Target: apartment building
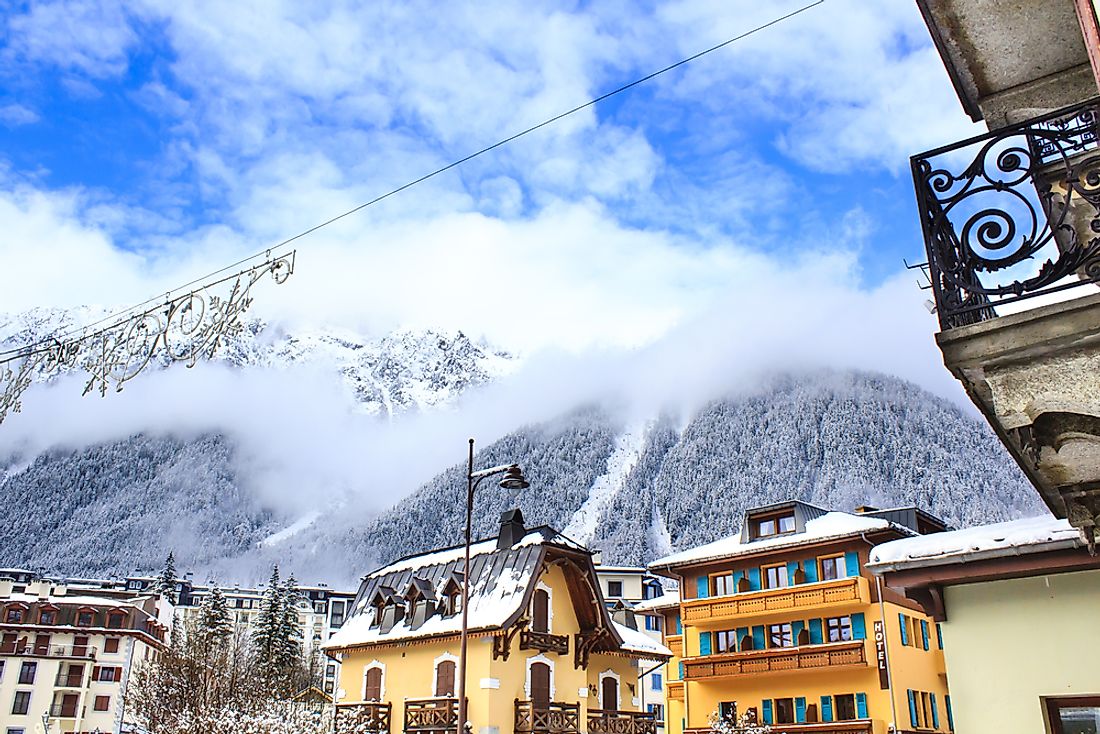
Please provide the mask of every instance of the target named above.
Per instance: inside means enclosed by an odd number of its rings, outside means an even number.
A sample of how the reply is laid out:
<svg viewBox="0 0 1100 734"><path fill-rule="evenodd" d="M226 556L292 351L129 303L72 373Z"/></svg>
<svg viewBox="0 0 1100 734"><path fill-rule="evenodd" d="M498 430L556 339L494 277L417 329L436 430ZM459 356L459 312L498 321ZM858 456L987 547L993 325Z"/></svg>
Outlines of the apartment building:
<svg viewBox="0 0 1100 734"><path fill-rule="evenodd" d="M165 646L172 613L170 606L153 595L137 596L91 590L42 579L31 572L14 569L9 572L0 571L0 731L4 734L29 734L33 732L120 732L127 691L135 665L158 654Z"/></svg>
<svg viewBox="0 0 1100 734"><path fill-rule="evenodd" d="M649 569L678 580L682 598L677 602L653 602L644 610L666 617L666 642L677 670L668 687L668 732L709 732L716 719L781 726L783 732L865 733L951 731L952 720L940 634L933 619L915 602L889 589L880 589L865 568L870 549L882 542L944 530L943 522L915 508L880 510L864 507L853 513L831 511L801 502L793 501L747 510L740 534L654 561Z"/></svg>

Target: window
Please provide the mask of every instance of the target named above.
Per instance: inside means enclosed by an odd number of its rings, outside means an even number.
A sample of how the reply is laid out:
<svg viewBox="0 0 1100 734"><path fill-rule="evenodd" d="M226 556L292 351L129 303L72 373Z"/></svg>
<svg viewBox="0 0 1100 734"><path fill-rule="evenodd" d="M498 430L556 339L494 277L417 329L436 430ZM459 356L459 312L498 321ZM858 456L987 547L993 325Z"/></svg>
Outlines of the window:
<svg viewBox="0 0 1100 734"><path fill-rule="evenodd" d="M622 598L623 594L623 585L622 581L608 581L608 597Z"/></svg>
<svg viewBox="0 0 1100 734"><path fill-rule="evenodd" d="M79 611L77 615L77 626L92 626L94 619L94 614L90 611Z"/></svg>
<svg viewBox="0 0 1100 734"><path fill-rule="evenodd" d="M788 577L786 565L776 565L763 568L765 588L782 588L788 586Z"/></svg>
<svg viewBox="0 0 1100 734"><path fill-rule="evenodd" d="M103 712L109 711L110 705L110 696L102 695L97 695L94 699L93 711Z"/></svg>
<svg viewBox="0 0 1100 734"><path fill-rule="evenodd" d="M774 699L774 712L775 722L779 724L789 724L794 723L795 718L794 711L794 703L792 698Z"/></svg>
<svg viewBox="0 0 1100 734"><path fill-rule="evenodd" d="M663 688L663 678L662 674L658 673L652 673L651 676L651 689L654 691L661 691Z"/></svg>
<svg viewBox="0 0 1100 734"><path fill-rule="evenodd" d="M9 607L6 612L5 617L5 623L22 623L24 619L24 610L19 607Z"/></svg>
<svg viewBox="0 0 1100 734"><path fill-rule="evenodd" d="M647 711L653 714L655 719L660 722L664 720L664 706L661 704L647 704Z"/></svg>
<svg viewBox="0 0 1100 734"><path fill-rule="evenodd" d="M334 628L342 626L344 621L345 609L345 602L341 600L332 600L330 607L331 612L330 619L330 626L334 627Z"/></svg>
<svg viewBox="0 0 1100 734"><path fill-rule="evenodd" d="M921 702L920 700L923 717L923 721L926 728L932 728L932 722L933 718L931 714L930 695L928 692L921 692L920 694Z"/></svg>
<svg viewBox="0 0 1100 734"><path fill-rule="evenodd" d="M107 638L104 642L104 653L117 653L119 649L119 644L120 640L117 638Z"/></svg>
<svg viewBox="0 0 1100 734"><path fill-rule="evenodd" d="M833 556L820 559L821 570L820 577L822 581L842 579L846 577L846 564L843 556Z"/></svg>
<svg viewBox="0 0 1100 734"><path fill-rule="evenodd" d="M382 668L378 667L373 667L366 670L364 674L364 700L369 701L380 701L382 688L383 674Z"/></svg>
<svg viewBox="0 0 1100 734"><path fill-rule="evenodd" d="M852 720L857 718L856 711L855 696L852 694L841 694L833 696L834 716L837 721Z"/></svg>
<svg viewBox="0 0 1100 734"><path fill-rule="evenodd" d="M113 612L109 612L107 616L107 628L120 629L124 627L126 617L125 613Z"/></svg>
<svg viewBox="0 0 1100 734"><path fill-rule="evenodd" d="M56 611L52 610L41 610L39 614L39 623L42 625L51 625L56 624Z"/></svg>
<svg viewBox="0 0 1100 734"><path fill-rule="evenodd" d="M723 630L715 632L715 637L716 651L720 653L727 652L732 652L736 651L736 630Z"/></svg>
<svg viewBox="0 0 1100 734"><path fill-rule="evenodd" d="M656 616L647 615L644 619L645 629L648 631L661 631L661 618Z"/></svg>
<svg viewBox="0 0 1100 734"><path fill-rule="evenodd" d="M794 532L795 526L794 515L791 513L759 519L754 524L755 538L763 538L780 534Z"/></svg>
<svg viewBox="0 0 1100 734"><path fill-rule="evenodd" d="M718 596L735 594L736 590L736 586L734 580L734 576L731 572L727 574L716 575L711 577L713 590L714 595Z"/></svg>
<svg viewBox="0 0 1100 734"><path fill-rule="evenodd" d="M28 713L31 699L31 691L17 691L14 697L11 715L24 715Z"/></svg>
<svg viewBox="0 0 1100 734"><path fill-rule="evenodd" d="M444 696L451 697L455 696L455 680L456 664L454 660L444 660L439 662L436 668L435 695L440 697Z"/></svg>
<svg viewBox="0 0 1100 734"><path fill-rule="evenodd" d="M549 626L549 614L550 600L548 591L541 588L535 589L532 605L532 631L545 633L550 631Z"/></svg>
<svg viewBox="0 0 1100 734"><path fill-rule="evenodd" d="M768 628L769 638L769 647L773 648L788 647L793 647L792 627L790 623L771 625ZM792 723L790 722L779 722L782 723Z"/></svg>
<svg viewBox="0 0 1100 734"><path fill-rule="evenodd" d="M95 680L102 682L113 682L121 680L121 668L113 666L98 667L93 674Z"/></svg>
<svg viewBox="0 0 1100 734"><path fill-rule="evenodd" d="M31 685L34 683L37 667L37 662L27 661L23 661L20 671L18 682L21 684L26 684Z"/></svg>
<svg viewBox="0 0 1100 734"><path fill-rule="evenodd" d="M719 703L719 716L722 721L737 724L737 706L736 701L723 701Z"/></svg>
<svg viewBox="0 0 1100 734"><path fill-rule="evenodd" d="M1044 700L1051 734L1089 734L1100 731L1100 696L1082 697L1048 698Z"/></svg>
<svg viewBox="0 0 1100 734"><path fill-rule="evenodd" d="M6 734L25 734L25 728L6 728Z"/></svg>
<svg viewBox="0 0 1100 734"><path fill-rule="evenodd" d="M826 619L827 639L828 642L850 641L852 637L851 619L848 615L844 617L830 618Z"/></svg>

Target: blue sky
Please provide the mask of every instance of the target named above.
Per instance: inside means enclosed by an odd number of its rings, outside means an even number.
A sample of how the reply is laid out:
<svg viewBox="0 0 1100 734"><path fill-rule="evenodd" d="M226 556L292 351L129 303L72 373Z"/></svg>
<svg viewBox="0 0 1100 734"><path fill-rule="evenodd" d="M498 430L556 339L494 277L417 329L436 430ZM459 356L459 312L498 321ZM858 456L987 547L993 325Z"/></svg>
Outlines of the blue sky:
<svg viewBox="0 0 1100 734"><path fill-rule="evenodd" d="M708 1L515 3L195 2L71 0L4 4L0 43L0 215L9 223L0 250L8 263L0 311L87 302L124 306L257 250L553 114L800 6L795 2ZM869 309L918 309L922 299L900 262L920 258L921 247L908 172L908 155L972 133L911 0L829 0L824 5L448 173L301 242L296 287L257 307L274 318L337 322L377 331L403 324L461 328L516 349L639 346L712 314L775 307L738 299L748 282L782 302L803 297L805 304L774 312L780 326L817 301L837 325ZM475 281L520 281L526 298L504 310L491 287L469 287ZM925 338L935 324L923 314L906 325Z"/></svg>

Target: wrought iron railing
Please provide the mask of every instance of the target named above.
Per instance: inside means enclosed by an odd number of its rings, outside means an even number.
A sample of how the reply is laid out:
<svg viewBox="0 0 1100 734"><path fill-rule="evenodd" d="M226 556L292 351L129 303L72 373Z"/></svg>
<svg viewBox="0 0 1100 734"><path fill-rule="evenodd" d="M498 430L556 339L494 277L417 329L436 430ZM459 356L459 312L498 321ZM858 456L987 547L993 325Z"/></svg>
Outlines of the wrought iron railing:
<svg viewBox="0 0 1100 734"><path fill-rule="evenodd" d="M359 734L364 731L373 734L389 734L391 725L391 707L390 703L374 702L350 704L337 704L335 715L334 730L337 734Z"/></svg>
<svg viewBox="0 0 1100 734"><path fill-rule="evenodd" d="M579 734L580 712L580 705L561 702L550 702L546 704L537 704L529 700L517 700L515 702L515 712L514 729L517 734Z"/></svg>
<svg viewBox="0 0 1100 734"><path fill-rule="evenodd" d="M76 703L53 703L50 707L50 716L57 718L76 718L79 707Z"/></svg>
<svg viewBox="0 0 1100 734"><path fill-rule="evenodd" d="M589 709L587 716L588 734L655 734L657 726L655 714L648 712Z"/></svg>
<svg viewBox="0 0 1100 734"><path fill-rule="evenodd" d="M949 329L998 317L997 306L1100 282L1100 99L1092 101L911 157L911 166L928 259L928 271L942 329Z"/></svg>
<svg viewBox="0 0 1100 734"><path fill-rule="evenodd" d="M437 697L424 699L409 699L405 701L404 714L404 733L409 734L415 732L423 734L456 734L458 730L458 699L454 697Z"/></svg>
<svg viewBox="0 0 1100 734"><path fill-rule="evenodd" d="M55 687L79 688L83 687L86 673L83 669L76 671L62 671L57 674L55 678Z"/></svg>
<svg viewBox="0 0 1100 734"><path fill-rule="evenodd" d="M520 650L535 650L560 654L567 654L569 647L569 638L564 635L557 635L545 632L539 632L523 629L520 634Z"/></svg>

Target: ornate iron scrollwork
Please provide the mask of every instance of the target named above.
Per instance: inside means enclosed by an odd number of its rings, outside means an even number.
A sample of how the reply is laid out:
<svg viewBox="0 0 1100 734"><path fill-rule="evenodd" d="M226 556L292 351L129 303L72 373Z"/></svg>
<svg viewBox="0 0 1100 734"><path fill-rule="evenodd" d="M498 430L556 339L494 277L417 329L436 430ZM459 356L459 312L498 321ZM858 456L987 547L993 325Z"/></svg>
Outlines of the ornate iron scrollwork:
<svg viewBox="0 0 1100 734"><path fill-rule="evenodd" d="M943 329L948 329L993 318L996 306L1100 280L1100 103L1094 101L913 157L911 163L937 309ZM1041 263L1033 264L1046 250L1048 255ZM959 161L963 155L970 161L960 168Z"/></svg>
<svg viewBox="0 0 1100 734"><path fill-rule="evenodd" d="M242 330L242 316L252 303L252 286L269 275L277 284L284 283L293 274L295 255L293 251L284 255L269 258L262 263L140 311L132 311L108 326L92 331L29 346L0 357L0 424L11 413L20 411L22 394L33 384L79 368L88 374L83 393L97 392L104 397L111 387L117 392L151 364L167 365L179 361L191 367L200 360L212 358L226 338Z"/></svg>

